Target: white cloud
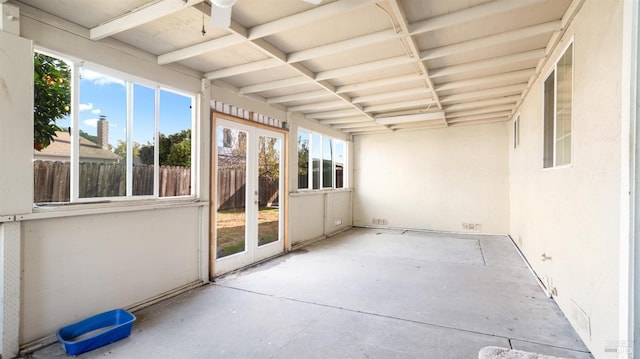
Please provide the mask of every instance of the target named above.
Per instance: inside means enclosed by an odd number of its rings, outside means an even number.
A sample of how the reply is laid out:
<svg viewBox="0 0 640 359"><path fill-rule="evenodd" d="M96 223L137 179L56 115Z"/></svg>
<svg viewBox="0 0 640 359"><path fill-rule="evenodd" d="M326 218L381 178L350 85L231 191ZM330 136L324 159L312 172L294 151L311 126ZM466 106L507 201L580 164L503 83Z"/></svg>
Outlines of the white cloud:
<svg viewBox="0 0 640 359"><path fill-rule="evenodd" d="M99 114L101 113L101 109L92 109L91 113L94 114Z"/></svg>
<svg viewBox="0 0 640 359"><path fill-rule="evenodd" d="M97 118L91 118L93 119L88 119L83 121L84 124L91 127L97 128L97 124L98 120Z"/></svg>
<svg viewBox="0 0 640 359"><path fill-rule="evenodd" d="M82 104L79 104L79 109L81 112L84 111L93 109L93 105L92 103L88 103L84 104L80 103Z"/></svg>
<svg viewBox="0 0 640 359"><path fill-rule="evenodd" d="M121 80L113 78L107 76L87 69L81 69L81 78L87 80L92 81L94 84L99 85L118 84L124 86L125 82Z"/></svg>

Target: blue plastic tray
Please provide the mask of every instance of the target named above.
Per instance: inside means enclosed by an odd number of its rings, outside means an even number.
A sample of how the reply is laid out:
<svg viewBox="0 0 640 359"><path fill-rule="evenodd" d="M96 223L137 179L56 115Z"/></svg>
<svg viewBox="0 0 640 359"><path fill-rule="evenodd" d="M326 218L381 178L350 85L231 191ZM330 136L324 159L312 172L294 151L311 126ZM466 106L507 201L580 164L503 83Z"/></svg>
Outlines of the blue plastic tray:
<svg viewBox="0 0 640 359"><path fill-rule="evenodd" d="M66 352L71 355L77 355L100 347L114 342L129 336L132 330L133 322L137 319L134 315L123 309L118 309L99 314L76 323L59 329L56 334L58 339L63 345Z"/></svg>

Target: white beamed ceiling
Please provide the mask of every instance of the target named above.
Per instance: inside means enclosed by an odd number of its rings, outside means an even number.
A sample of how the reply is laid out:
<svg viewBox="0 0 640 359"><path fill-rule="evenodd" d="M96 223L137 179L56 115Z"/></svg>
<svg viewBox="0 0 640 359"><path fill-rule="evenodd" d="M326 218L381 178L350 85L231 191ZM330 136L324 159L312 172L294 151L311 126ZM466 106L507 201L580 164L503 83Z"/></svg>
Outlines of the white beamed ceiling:
<svg viewBox="0 0 640 359"><path fill-rule="evenodd" d="M209 3L198 0L121 0L99 1L73 0L13 0L15 4L29 6L82 26L97 42L104 34L158 57L158 64L165 65L175 62L198 71L218 84L303 116L346 133L356 134L386 132L503 121L510 119L532 80L539 72L545 58L555 45L559 34L583 0L380 0L325 0L317 7L301 0L238 0L233 8L232 25L229 29L212 28L209 21ZM204 13L206 35L201 34Z"/></svg>

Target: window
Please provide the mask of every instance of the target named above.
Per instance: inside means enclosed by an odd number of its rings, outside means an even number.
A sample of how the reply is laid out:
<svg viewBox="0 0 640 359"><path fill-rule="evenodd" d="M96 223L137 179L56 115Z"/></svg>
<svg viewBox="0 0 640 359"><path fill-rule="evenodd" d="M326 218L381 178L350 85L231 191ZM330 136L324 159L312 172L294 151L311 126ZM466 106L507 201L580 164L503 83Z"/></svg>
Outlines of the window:
<svg viewBox="0 0 640 359"><path fill-rule="evenodd" d="M310 135L308 132L300 130L298 133L298 189L309 189L309 161Z"/></svg>
<svg viewBox="0 0 640 359"><path fill-rule="evenodd" d="M344 188L345 184L346 150L346 142L326 136L300 129L298 132L298 189L323 189Z"/></svg>
<svg viewBox="0 0 640 359"><path fill-rule="evenodd" d="M158 84L81 62L63 61L72 70L69 79L70 93L76 93L77 101L68 100L71 106L65 117L57 118L48 117L46 121L55 126L55 135L51 143L39 149L34 146L34 203L59 202L79 202L104 198L147 198L191 195L192 126L194 119L195 97L164 88ZM35 91L36 102L50 90Z"/></svg>
<svg viewBox="0 0 640 359"><path fill-rule="evenodd" d="M326 137L322 137L322 178L323 188L333 188L333 139Z"/></svg>
<svg viewBox="0 0 640 359"><path fill-rule="evenodd" d="M344 188L344 178L345 158L346 150L345 146L345 142L340 140L335 140L335 188Z"/></svg>
<svg viewBox="0 0 640 359"><path fill-rule="evenodd" d="M572 98L573 76L573 44L571 44L561 57L554 68L544 82L544 92L543 96L544 108L544 141L543 168L549 168L571 164L572 146Z"/></svg>

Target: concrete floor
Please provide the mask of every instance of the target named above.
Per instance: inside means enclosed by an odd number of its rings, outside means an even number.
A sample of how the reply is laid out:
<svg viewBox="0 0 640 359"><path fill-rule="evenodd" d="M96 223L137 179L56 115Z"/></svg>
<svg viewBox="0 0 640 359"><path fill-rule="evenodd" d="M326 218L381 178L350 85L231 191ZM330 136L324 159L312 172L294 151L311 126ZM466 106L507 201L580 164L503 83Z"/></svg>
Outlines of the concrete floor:
<svg viewBox="0 0 640 359"><path fill-rule="evenodd" d="M477 358L480 348L492 345L570 358L591 358L590 354L553 301L545 296L507 237L358 229L353 229L255 267L219 279L214 283L135 313L138 319L129 338L82 355L77 358L391 358ZM66 357L59 344L55 344L32 354L33 359Z"/></svg>

